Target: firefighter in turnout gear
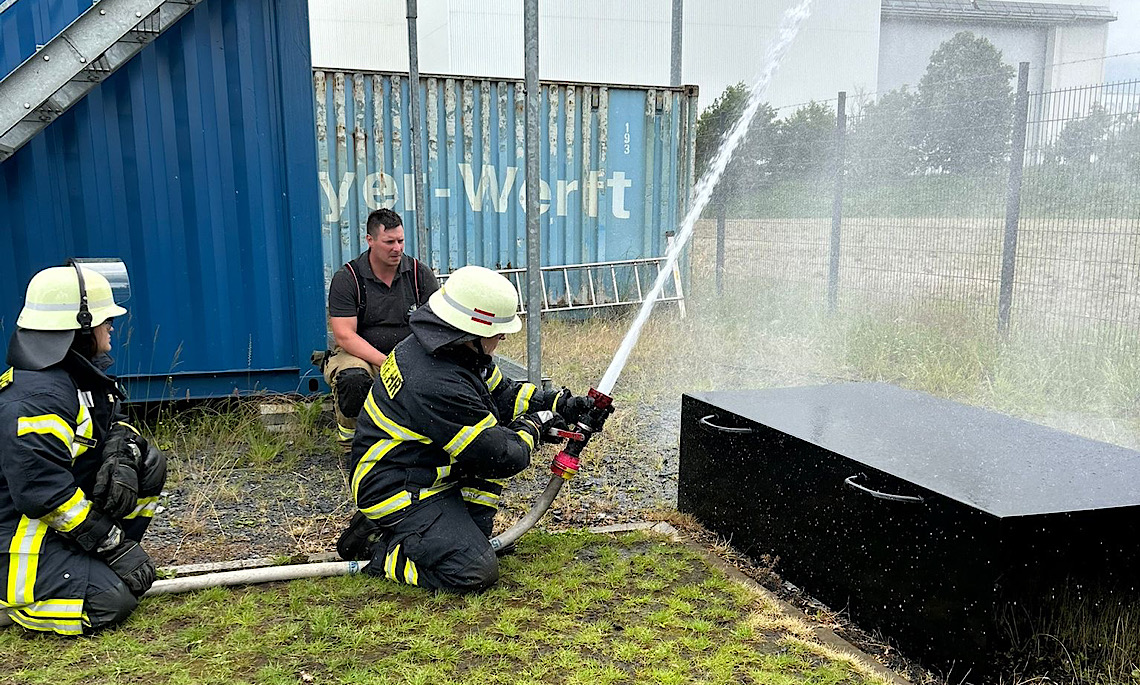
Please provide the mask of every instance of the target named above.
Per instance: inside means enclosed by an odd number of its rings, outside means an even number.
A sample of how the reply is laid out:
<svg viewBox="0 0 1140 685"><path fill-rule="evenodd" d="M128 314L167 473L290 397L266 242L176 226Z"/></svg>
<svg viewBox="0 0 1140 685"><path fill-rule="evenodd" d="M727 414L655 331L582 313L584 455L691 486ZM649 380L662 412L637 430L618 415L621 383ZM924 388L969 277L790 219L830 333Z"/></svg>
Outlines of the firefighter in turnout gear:
<svg viewBox="0 0 1140 685"><path fill-rule="evenodd" d="M359 510L338 542L338 551L344 559L371 559L365 572L411 585L462 592L484 590L498 580L498 560L489 540L504 480L524 470L549 429L573 422L593 404L587 398L573 396L568 390L546 391L505 378L490 357L500 339L521 329L516 289L505 277L483 267L469 266L457 270L410 319L412 335L400 342L384 361L360 415L352 451L352 492Z"/></svg>
<svg viewBox="0 0 1140 685"><path fill-rule="evenodd" d="M103 371L110 365L112 318L127 313L114 300L110 283L97 270L74 264L46 269L33 276L7 352L8 369L0 376L0 548L7 557L0 560L0 624L15 622L31 630L76 635L119 623L129 616L155 579L155 566L139 543L155 511L166 474L165 458L125 421L120 405L124 397L116 381Z"/></svg>

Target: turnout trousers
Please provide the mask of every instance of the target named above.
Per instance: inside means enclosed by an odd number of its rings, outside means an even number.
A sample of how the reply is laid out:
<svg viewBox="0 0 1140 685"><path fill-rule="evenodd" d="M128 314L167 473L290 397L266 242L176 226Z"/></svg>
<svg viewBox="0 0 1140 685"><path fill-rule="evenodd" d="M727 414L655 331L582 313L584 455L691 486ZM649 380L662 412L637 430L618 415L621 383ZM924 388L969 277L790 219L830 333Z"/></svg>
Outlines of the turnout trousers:
<svg viewBox="0 0 1140 685"><path fill-rule="evenodd" d="M372 546L372 558L364 572L422 588L460 592L473 592L487 589L497 581L499 574L497 557L484 530L474 521L458 487L420 503L398 523L383 528L383 536Z"/></svg>

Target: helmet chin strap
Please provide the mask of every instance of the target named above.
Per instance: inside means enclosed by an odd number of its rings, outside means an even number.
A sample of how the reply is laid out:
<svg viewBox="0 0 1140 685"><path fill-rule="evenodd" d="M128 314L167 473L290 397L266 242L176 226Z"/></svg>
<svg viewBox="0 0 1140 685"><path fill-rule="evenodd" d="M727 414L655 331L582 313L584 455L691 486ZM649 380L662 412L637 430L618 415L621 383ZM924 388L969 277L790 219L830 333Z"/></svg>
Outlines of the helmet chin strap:
<svg viewBox="0 0 1140 685"><path fill-rule="evenodd" d="M74 267L76 271L78 279L79 297L79 309L76 318L81 330L85 332L91 332L93 318L89 309L88 300L81 268L77 262L73 259L69 258L66 264Z"/></svg>

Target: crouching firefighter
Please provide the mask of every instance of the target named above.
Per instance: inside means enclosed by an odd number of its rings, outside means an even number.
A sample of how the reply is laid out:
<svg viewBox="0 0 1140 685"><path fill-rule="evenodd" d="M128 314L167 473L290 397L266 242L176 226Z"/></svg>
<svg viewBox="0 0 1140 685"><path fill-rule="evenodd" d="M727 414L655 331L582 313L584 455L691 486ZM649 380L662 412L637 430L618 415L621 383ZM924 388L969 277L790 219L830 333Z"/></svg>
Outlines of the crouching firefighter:
<svg viewBox="0 0 1140 685"><path fill-rule="evenodd" d="M15 622L28 629L74 636L116 624L128 617L155 579L155 565L139 543L154 514L166 475L165 457L125 421L120 404L124 397L116 381L103 371L110 365L112 318L127 313L114 299L109 281L96 270L74 264L42 270L32 278L6 354L9 367L0 378L0 551L0 623Z"/></svg>
<svg viewBox="0 0 1140 685"><path fill-rule="evenodd" d="M409 318L412 335L400 342L386 358L360 414L351 453L353 494L359 510L338 542L338 553L345 559L371 559L365 572L410 585L461 592L483 590L498 581L498 559L488 540L505 479L527 468L532 454L551 429L575 422L594 402L566 391L545 391L504 378L491 357L499 341L523 326L516 313L518 294L509 280L491 270L469 265L458 270Z"/></svg>

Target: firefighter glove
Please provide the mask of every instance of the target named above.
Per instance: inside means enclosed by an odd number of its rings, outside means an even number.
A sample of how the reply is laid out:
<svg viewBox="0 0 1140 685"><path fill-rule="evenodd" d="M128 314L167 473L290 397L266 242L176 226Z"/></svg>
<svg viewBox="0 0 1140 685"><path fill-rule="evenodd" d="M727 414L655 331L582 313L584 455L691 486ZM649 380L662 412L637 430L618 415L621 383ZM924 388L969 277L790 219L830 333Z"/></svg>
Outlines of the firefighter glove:
<svg viewBox="0 0 1140 685"><path fill-rule="evenodd" d="M133 511L137 504L139 488L136 460L128 454L112 455L105 451L103 464L97 472L91 500L99 509L113 518L120 519Z"/></svg>
<svg viewBox="0 0 1140 685"><path fill-rule="evenodd" d="M556 399L554 407L556 412L560 414L569 424L577 423L583 415L591 409L595 405L594 400L588 397L580 396L574 396L568 388L563 388Z"/></svg>
<svg viewBox="0 0 1140 685"><path fill-rule="evenodd" d="M551 411L545 410L523 415L517 418L509 427L515 430L525 430L532 435L536 442L540 440L544 442L559 442L561 438L554 438L546 435L551 428L559 428L564 429L568 426L563 418Z"/></svg>
<svg viewBox="0 0 1140 685"><path fill-rule="evenodd" d="M160 494L165 483L167 475L167 461L163 452L151 444L144 453L138 469L139 489L139 497L152 497Z"/></svg>
<svg viewBox="0 0 1140 685"><path fill-rule="evenodd" d="M113 571L136 597L141 597L152 585L156 578L156 569L152 560L138 542L125 537L120 529L116 525L111 530L103 542L96 551Z"/></svg>
<svg viewBox="0 0 1140 685"><path fill-rule="evenodd" d="M148 441L134 428L124 421L116 421L109 429L104 450L104 455L123 456L134 460L135 464L140 464L149 450Z"/></svg>

